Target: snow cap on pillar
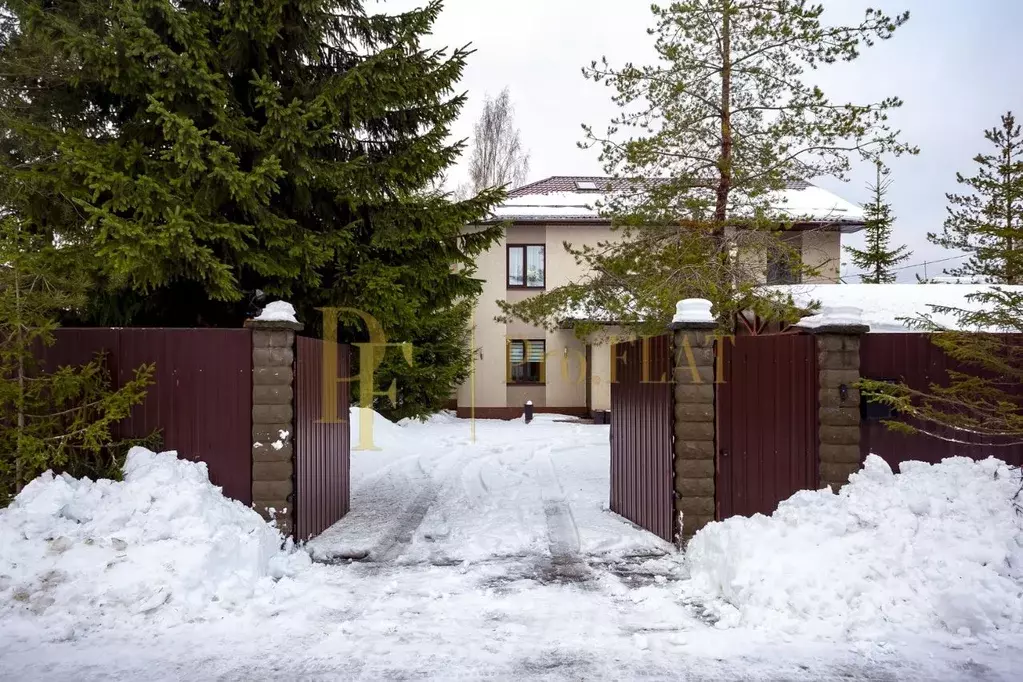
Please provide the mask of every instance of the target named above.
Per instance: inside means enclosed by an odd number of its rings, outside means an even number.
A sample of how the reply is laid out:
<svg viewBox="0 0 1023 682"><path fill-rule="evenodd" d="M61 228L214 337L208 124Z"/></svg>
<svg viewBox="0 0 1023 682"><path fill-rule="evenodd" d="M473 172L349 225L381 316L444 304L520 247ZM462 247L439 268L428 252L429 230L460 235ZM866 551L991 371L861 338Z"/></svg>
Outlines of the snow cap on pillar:
<svg viewBox="0 0 1023 682"><path fill-rule="evenodd" d="M715 318L711 311L713 305L708 299L692 298L679 301L676 306L676 312L670 325L671 329L690 328L702 328L715 327L717 323Z"/></svg>
<svg viewBox="0 0 1023 682"><path fill-rule="evenodd" d="M245 322L245 327L267 329L288 329L296 331L300 331L305 327L297 320L295 308L289 302L278 300L270 303L265 306L259 315Z"/></svg>
<svg viewBox="0 0 1023 682"><path fill-rule="evenodd" d="M803 318L796 326L817 333L866 333L870 328L863 322L863 310L856 306L824 306L817 314Z"/></svg>

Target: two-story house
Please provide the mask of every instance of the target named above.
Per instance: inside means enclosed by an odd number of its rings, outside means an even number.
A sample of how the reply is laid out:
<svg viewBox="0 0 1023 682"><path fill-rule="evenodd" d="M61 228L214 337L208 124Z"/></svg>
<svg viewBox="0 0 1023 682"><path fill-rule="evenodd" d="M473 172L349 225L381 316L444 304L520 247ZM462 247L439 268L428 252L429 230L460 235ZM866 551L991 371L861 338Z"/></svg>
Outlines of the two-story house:
<svg viewBox="0 0 1023 682"><path fill-rule="evenodd" d="M478 418L514 418L521 415L525 401L531 401L536 411L584 415L610 408L611 348L606 339L616 332L611 326L601 339L579 339L570 328L550 331L517 321L506 324L495 321L500 312L497 300L516 301L580 279L585 273L563 246L566 241L576 247L618 238L607 219L600 216L594 207L609 186L609 178L555 176L512 190L507 201L494 212L493 221L507 224L503 238L479 258L477 275L486 282L474 313L476 351L473 382L466 382L457 391L458 414L467 417L473 404ZM862 209L827 191L806 182L791 183L778 200L779 211L791 217L794 223L787 238L801 254L804 263L822 273L813 282L838 282L842 234L859 231L864 226ZM765 283L774 284L793 283L789 270L763 263Z"/></svg>

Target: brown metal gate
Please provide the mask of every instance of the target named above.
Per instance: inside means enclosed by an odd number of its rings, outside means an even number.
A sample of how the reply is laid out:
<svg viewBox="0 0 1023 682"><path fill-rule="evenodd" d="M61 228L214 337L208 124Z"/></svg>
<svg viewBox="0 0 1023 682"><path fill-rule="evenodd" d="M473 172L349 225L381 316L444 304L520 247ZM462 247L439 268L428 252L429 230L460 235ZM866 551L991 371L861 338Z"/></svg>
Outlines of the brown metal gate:
<svg viewBox="0 0 1023 682"><path fill-rule="evenodd" d="M663 539L672 542L674 538L672 480L673 446L673 418L671 336L666 335L630 343L616 344L612 350L613 373L611 391L611 436L610 509Z"/></svg>
<svg viewBox="0 0 1023 682"><path fill-rule="evenodd" d="M912 460L936 463L947 457L962 456L978 459L994 456L1016 466L1023 464L1023 444L999 445L1007 440L984 436L935 424L924 424L903 416L897 419L933 432L934 437L919 432L910 434L890 429L880 420L865 415L860 428L861 462L870 453L880 456L897 472L900 462ZM949 385L948 370L957 370L969 374L981 373L978 368L957 363L931 342L930 334L922 333L864 334L860 345L860 371L864 378L895 381L924 392L931 384ZM1023 345L1023 336L1010 335L1005 338L1012 343Z"/></svg>
<svg viewBox="0 0 1023 682"><path fill-rule="evenodd" d="M350 346L297 336L295 368L295 500L296 538L303 540L319 534L346 514L350 505L350 455L349 386L346 380L350 375Z"/></svg>
<svg viewBox="0 0 1023 682"><path fill-rule="evenodd" d="M225 495L247 504L251 503L252 456L251 452L252 352L251 331L242 329L94 328L63 328L55 331L55 344L40 350L39 358L46 370L53 370L62 365L81 365L94 359L97 353L104 353L113 388L117 388L133 377L134 369L145 363L155 363L154 384L148 387L145 400L112 430L115 438L143 438L160 431L163 449L176 451L181 459L206 462L211 482L222 487Z"/></svg>
<svg viewBox="0 0 1023 682"><path fill-rule="evenodd" d="M817 375L814 337L807 335L736 336L734 345L727 342L721 345L724 353L722 374L717 387L718 453L716 489L718 519L736 515L772 514L780 502L799 490L818 488L817 421Z"/></svg>

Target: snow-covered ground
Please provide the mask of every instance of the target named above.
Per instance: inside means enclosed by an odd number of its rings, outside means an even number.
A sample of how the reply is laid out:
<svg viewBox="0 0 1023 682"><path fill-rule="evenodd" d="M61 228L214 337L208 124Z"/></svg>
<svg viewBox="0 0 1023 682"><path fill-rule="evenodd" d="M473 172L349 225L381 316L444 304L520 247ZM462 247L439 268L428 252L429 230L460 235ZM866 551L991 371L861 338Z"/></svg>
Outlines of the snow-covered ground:
<svg viewBox="0 0 1023 682"><path fill-rule="evenodd" d="M1016 679L1023 660L1023 531L1012 504L1020 473L997 463L949 460L939 466L912 465L896 476L875 458L843 493L802 492L783 504L772 518L735 519L709 526L692 541L687 558L608 511L608 428L540 416L535 423L480 421L472 444L468 422L441 415L425 424L374 422L374 441L383 449L353 453L352 513L305 548L278 547L278 537L250 509L223 499L205 479L202 466L139 450L129 460L124 483L77 481L63 477L37 479L0 518L0 679L551 679Z"/></svg>

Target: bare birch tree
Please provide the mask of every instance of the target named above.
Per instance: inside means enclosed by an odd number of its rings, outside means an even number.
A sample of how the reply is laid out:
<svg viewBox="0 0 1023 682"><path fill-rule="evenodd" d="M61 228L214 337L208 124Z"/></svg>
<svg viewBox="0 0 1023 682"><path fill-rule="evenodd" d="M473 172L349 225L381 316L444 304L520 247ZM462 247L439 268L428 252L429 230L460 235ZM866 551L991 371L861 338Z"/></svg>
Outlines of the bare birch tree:
<svg viewBox="0 0 1023 682"><path fill-rule="evenodd" d="M469 172L472 190L477 193L486 189L510 185L511 189L525 183L529 168L529 154L522 145L519 131L514 124L514 108L511 102L509 90L505 88L496 98L486 97L483 111L474 128L473 146Z"/></svg>

